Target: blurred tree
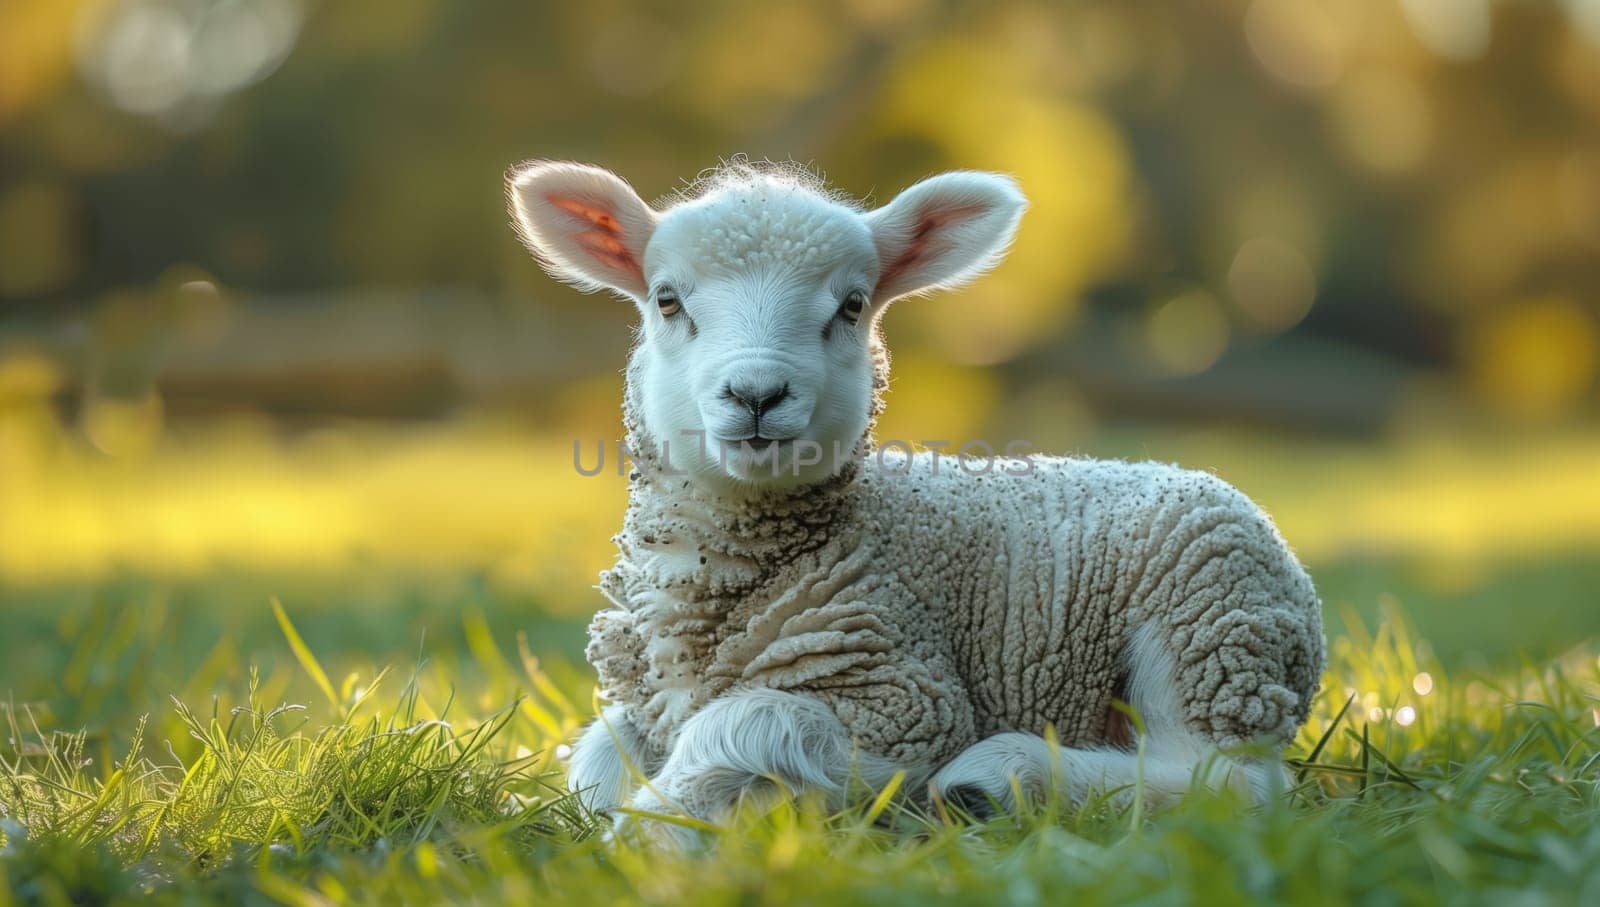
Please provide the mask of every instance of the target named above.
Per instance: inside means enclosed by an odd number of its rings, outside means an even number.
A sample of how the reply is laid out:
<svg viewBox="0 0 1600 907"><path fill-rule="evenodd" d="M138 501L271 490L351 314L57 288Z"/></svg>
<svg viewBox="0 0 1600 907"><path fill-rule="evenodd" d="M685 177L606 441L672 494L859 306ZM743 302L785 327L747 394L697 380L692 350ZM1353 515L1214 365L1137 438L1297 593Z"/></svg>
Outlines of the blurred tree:
<svg viewBox="0 0 1600 907"><path fill-rule="evenodd" d="M1445 371L1491 411L1546 421L1593 413L1600 266L1600 35L1594 3L1425 3L1408 0L1213 0L1189 4L1021 0L826 0L810 4L441 0L13 0L0 7L0 338L116 304L121 292L171 292L160 277L175 265L195 265L244 298L363 287L454 288L517 308L586 304L620 331L627 309L582 302L539 276L506 231L499 174L527 156L582 158L615 168L651 196L732 152L815 162L843 188L882 201L898 187L937 168L986 166L1016 173L1035 202L1012 259L993 277L960 296L905 304L889 317L900 348L970 365L1012 362L1069 338L1114 338L1115 354L1150 376L1204 374L1270 348L1280 369L1303 367L1308 341L1364 350L1428 372ZM614 368L621 345L593 351L593 373Z"/></svg>

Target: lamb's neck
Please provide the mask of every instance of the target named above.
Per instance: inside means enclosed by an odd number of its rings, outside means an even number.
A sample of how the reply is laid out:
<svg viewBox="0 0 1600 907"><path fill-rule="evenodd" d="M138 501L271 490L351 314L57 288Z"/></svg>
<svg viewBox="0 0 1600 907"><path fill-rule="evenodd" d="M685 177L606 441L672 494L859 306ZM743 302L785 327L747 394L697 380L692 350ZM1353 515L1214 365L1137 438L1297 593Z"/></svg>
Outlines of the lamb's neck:
<svg viewBox="0 0 1600 907"><path fill-rule="evenodd" d="M651 463L641 463L631 478L627 526L640 541L647 535L658 537L658 541L692 541L708 552L760 562L791 561L795 555L822 547L850 509L857 468L853 461L831 478L816 484L782 492L733 495L711 490L684 476L661 472Z"/></svg>
<svg viewBox="0 0 1600 907"><path fill-rule="evenodd" d="M622 564L652 588L671 590L673 597L688 602L712 604L714 599L730 606L803 557L826 546L853 525L858 464L851 461L829 480L790 491L736 497L717 493L684 476L666 471L647 453L637 457L630 478L630 497L622 531L616 538ZM642 452L653 449L636 435L630 438L630 451Z"/></svg>
<svg viewBox="0 0 1600 907"><path fill-rule="evenodd" d="M855 529L861 460L872 445L870 424L851 457L831 479L791 491L734 497L707 489L688 477L663 467L656 454L661 450L640 417L640 359L630 360L623 409L626 444L635 461L623 530L614 538L619 548L619 564L602 578L602 590L623 608L637 610L640 597L658 601L662 591L675 602L669 611L724 614L801 559L830 545L849 541ZM887 356L875 330L872 345L874 375L871 414L874 420L882 408L881 395L887 384Z"/></svg>

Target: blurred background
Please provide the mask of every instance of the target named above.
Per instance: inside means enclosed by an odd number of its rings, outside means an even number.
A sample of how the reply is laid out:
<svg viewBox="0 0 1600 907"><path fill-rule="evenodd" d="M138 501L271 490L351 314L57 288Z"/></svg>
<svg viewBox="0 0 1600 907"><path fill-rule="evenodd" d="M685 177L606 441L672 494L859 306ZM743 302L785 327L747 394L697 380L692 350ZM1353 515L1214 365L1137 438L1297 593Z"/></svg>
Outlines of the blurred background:
<svg viewBox="0 0 1600 907"><path fill-rule="evenodd" d="M491 628L529 629L535 647L575 659L626 494L623 478L574 471L572 441L614 439L633 307L567 290L541 274L509 230L501 182L508 165L533 156L597 162L659 197L731 153L810 163L841 189L881 204L913 180L948 167L1011 171L1034 202L1010 260L969 291L895 305L885 323L895 368L883 438L1031 440L1039 450L1167 460L1216 471L1261 500L1311 567L1330 609L1371 615L1395 600L1413 609L1429 644L1468 660L1567 646L1600 627L1600 0L1200 0L1190 3L862 0L783 4L373 0L8 0L0 5L0 595L9 637L0 688L40 689L73 672L133 670L71 653L83 633L117 634L116 607L173 608L155 640L263 618L268 593L299 609L313 642L365 651L416 650L418 634L481 612ZM225 670L238 652L192 647Z"/></svg>

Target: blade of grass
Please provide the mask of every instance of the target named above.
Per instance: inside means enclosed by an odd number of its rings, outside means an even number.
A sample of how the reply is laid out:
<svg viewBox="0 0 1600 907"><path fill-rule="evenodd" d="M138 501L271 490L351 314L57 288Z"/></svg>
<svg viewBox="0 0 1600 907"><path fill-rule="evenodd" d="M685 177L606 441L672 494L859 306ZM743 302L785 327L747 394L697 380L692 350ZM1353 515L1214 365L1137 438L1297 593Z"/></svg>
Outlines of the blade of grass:
<svg viewBox="0 0 1600 907"><path fill-rule="evenodd" d="M866 812L864 817L867 824L871 824L877 821L901 787L906 777L906 773L903 769L896 772L879 792Z"/></svg>
<svg viewBox="0 0 1600 907"><path fill-rule="evenodd" d="M275 618L289 645L293 654L327 699L336 714L342 714L342 705L327 675L318 661L296 629L279 601L274 597L271 602Z"/></svg>

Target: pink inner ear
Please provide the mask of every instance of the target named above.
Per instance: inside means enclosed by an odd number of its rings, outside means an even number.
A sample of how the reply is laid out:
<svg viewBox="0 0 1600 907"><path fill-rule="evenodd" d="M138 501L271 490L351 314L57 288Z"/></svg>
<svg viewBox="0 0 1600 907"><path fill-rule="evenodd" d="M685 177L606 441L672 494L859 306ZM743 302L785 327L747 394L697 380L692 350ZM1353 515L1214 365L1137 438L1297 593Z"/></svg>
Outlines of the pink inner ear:
<svg viewBox="0 0 1600 907"><path fill-rule="evenodd" d="M620 222L610 211L591 202L571 197L551 194L545 197L551 204L589 224L589 228L573 236L574 242L604 266L627 273L643 282L642 266L625 242Z"/></svg>
<svg viewBox="0 0 1600 907"><path fill-rule="evenodd" d="M878 282L880 288L893 287L902 277L949 247L943 233L944 228L953 223L959 223L980 215L989 210L987 205L973 204L959 207L939 207L930 205L918 210L911 234L895 259L885 265Z"/></svg>

